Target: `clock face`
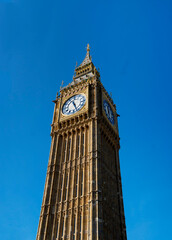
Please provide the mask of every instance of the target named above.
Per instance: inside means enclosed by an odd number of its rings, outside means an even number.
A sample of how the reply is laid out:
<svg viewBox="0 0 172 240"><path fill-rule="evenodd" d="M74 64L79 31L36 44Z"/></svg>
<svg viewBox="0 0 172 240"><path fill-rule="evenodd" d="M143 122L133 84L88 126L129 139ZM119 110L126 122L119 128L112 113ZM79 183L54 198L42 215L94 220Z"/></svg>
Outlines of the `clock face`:
<svg viewBox="0 0 172 240"><path fill-rule="evenodd" d="M112 110L109 104L105 99L103 102L103 104L104 110L108 119L111 123L113 126L115 122L114 119L114 115Z"/></svg>
<svg viewBox="0 0 172 240"><path fill-rule="evenodd" d="M62 109L62 113L66 115L71 115L78 111L85 105L86 99L85 95L79 94L74 96L73 96L66 101L63 105Z"/></svg>

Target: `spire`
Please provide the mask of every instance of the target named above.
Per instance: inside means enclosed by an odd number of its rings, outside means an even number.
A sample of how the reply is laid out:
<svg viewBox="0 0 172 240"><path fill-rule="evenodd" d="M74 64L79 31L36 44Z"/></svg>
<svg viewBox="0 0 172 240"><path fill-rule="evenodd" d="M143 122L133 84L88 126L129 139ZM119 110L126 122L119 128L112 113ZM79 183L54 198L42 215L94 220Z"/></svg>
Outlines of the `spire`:
<svg viewBox="0 0 172 240"><path fill-rule="evenodd" d="M68 86L63 87L63 82L60 90L61 92L62 90L72 86L84 80L88 80L90 78L94 76L100 77L100 75L99 73L92 62L92 59L90 55L90 46L91 45L87 44L87 49L86 47L87 52L85 58L82 63L78 66L77 61L76 63L75 70L73 78L73 81L67 85Z"/></svg>
<svg viewBox="0 0 172 240"><path fill-rule="evenodd" d="M87 44L87 51L86 56L82 63L81 63L79 67L81 67L87 64L92 62L90 54L90 46L91 45Z"/></svg>
<svg viewBox="0 0 172 240"><path fill-rule="evenodd" d="M92 62L92 59L90 55L90 46L91 45L87 44L87 49L86 47L87 52L85 58L79 66L76 65L75 70L75 72L73 78L73 82L70 84L76 84L74 83L79 82L85 79L87 79L95 75L95 73L98 77L99 75L99 74L94 65Z"/></svg>

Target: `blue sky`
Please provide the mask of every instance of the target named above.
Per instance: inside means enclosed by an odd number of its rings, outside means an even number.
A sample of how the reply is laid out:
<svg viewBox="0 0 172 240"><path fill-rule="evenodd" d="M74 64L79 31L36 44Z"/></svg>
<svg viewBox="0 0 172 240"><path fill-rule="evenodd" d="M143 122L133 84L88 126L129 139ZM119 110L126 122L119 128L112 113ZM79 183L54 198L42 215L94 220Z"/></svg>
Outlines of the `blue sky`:
<svg viewBox="0 0 172 240"><path fill-rule="evenodd" d="M1 162L0 175L1 188L0 195L0 239L27 240L35 239L38 225L51 140L50 135L50 128L53 112L53 103L62 81L67 85L72 79L76 62L81 63L85 56L87 42L91 47L91 53L95 67L100 68L101 80L108 92L112 92L113 99L117 106L117 110L120 115L119 122L119 127L121 142L120 159L128 240L153 240L172 239L171 227L172 201L171 173L172 165L171 161L172 151L171 145L172 123L171 105L172 101L172 72L171 68L172 62L172 4L170 0L133 0L129 1L125 0L74 1L14 0L0 0L0 81L1 85L0 120L0 158Z"/></svg>

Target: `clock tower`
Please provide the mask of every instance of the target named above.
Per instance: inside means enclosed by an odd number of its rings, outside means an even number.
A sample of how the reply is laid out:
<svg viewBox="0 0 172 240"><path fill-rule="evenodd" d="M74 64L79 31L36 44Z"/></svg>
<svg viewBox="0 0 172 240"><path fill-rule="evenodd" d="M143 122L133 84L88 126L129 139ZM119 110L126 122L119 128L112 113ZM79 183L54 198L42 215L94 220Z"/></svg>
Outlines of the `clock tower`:
<svg viewBox="0 0 172 240"><path fill-rule="evenodd" d="M65 87L61 87L60 92L56 97L51 133L52 141L42 204L38 229L36 240L55 240L59 239L80 240L127 240L126 231L123 202L120 168L119 157L119 147L120 149L116 107L111 98L101 83L99 71L95 68L90 56L90 49L88 44L86 56L82 63L75 69L75 74L72 82Z"/></svg>

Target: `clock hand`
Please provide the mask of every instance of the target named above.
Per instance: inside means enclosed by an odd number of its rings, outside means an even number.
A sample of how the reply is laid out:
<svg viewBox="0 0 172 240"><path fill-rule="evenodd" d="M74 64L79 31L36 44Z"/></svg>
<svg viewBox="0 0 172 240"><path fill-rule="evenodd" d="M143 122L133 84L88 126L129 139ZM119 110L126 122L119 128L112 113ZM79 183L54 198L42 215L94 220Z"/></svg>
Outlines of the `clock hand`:
<svg viewBox="0 0 172 240"><path fill-rule="evenodd" d="M107 105L106 108L107 115L109 115L109 110Z"/></svg>
<svg viewBox="0 0 172 240"><path fill-rule="evenodd" d="M109 109L109 113L110 119L112 116L111 109L110 111Z"/></svg>
<svg viewBox="0 0 172 240"><path fill-rule="evenodd" d="M73 102L75 101L72 102L74 107L75 107L75 110L78 110L76 108L76 104Z"/></svg>

